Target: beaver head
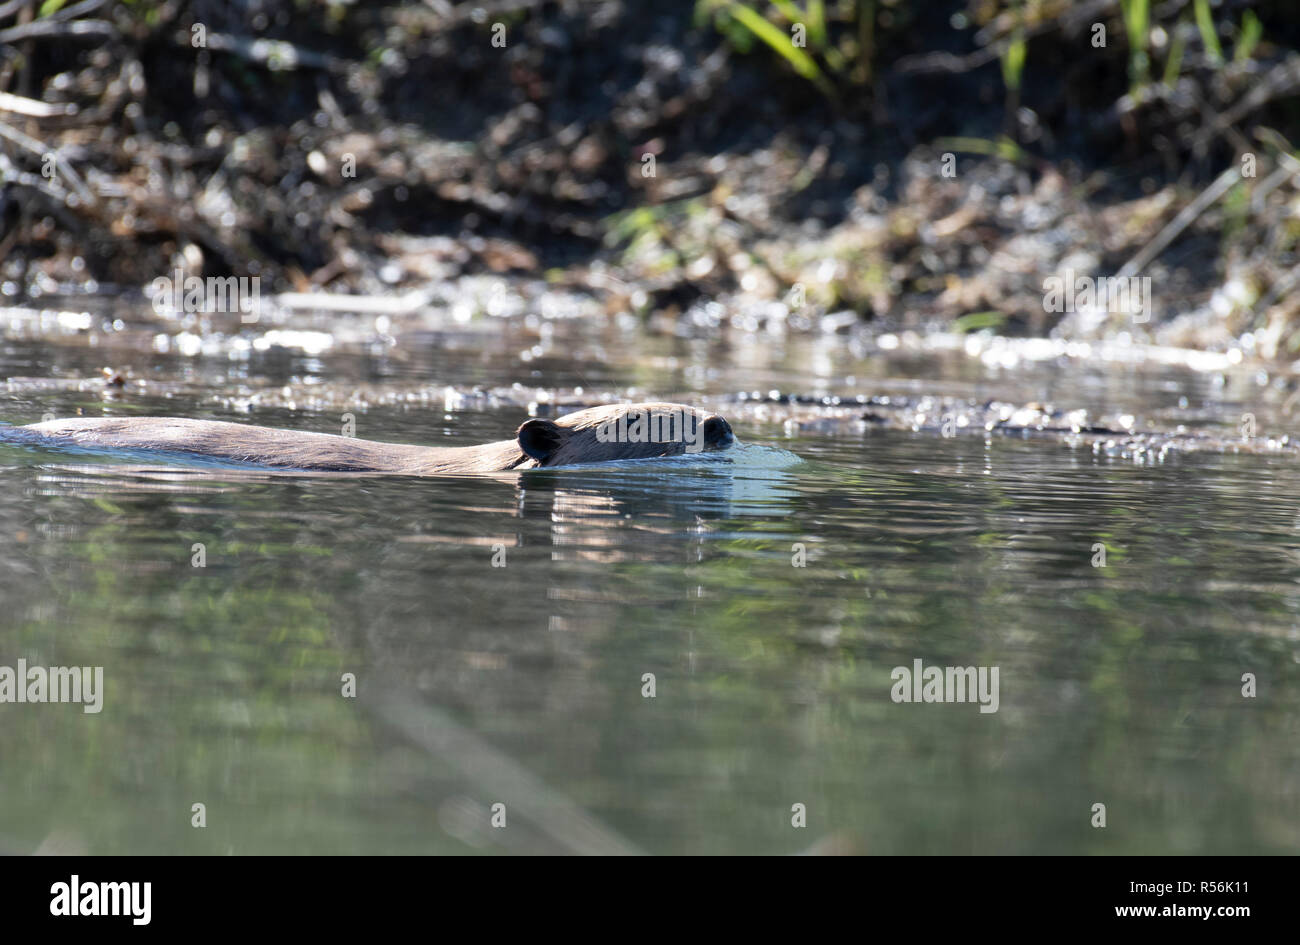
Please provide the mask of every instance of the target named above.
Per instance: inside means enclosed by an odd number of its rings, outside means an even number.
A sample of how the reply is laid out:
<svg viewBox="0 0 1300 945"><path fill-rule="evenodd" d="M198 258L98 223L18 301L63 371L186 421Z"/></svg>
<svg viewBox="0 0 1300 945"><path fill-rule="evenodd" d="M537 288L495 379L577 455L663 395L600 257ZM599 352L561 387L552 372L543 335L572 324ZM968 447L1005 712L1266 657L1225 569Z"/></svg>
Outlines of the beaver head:
<svg viewBox="0 0 1300 945"><path fill-rule="evenodd" d="M517 437L519 448L539 466L552 466L662 457L726 449L736 441L730 426L723 417L684 405L669 403L642 403L589 408L551 420L537 418L528 420L518 428Z"/></svg>

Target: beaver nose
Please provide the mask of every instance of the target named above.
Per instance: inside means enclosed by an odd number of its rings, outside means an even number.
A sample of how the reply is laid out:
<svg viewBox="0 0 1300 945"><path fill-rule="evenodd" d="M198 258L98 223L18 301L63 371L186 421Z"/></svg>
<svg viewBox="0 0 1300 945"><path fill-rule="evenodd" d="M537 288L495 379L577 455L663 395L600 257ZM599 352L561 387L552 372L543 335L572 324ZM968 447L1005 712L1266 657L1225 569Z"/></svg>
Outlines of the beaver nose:
<svg viewBox="0 0 1300 945"><path fill-rule="evenodd" d="M724 448L730 446L734 441L734 434L728 422L720 416L714 415L706 419L704 426L704 437L706 445L713 448Z"/></svg>

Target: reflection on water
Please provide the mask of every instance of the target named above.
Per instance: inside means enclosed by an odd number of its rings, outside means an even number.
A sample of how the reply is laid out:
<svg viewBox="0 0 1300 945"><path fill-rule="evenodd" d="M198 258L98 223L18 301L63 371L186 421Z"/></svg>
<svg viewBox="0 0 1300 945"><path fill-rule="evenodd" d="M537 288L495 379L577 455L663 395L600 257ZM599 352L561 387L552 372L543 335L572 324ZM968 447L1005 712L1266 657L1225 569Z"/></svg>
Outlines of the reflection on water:
<svg viewBox="0 0 1300 945"><path fill-rule="evenodd" d="M1044 443L899 435L782 441L796 456L740 428L745 446L719 457L438 479L273 475L221 469L143 468L93 458L0 447L0 664L104 665L106 704L98 716L64 705L0 705L0 845L21 853L53 839L94 852L799 852L819 844L877 852L1293 852L1300 848L1300 537L1300 473L1288 460L1200 455L1143 468ZM927 665L1000 667L1000 711L982 715L974 704L894 704L890 671L917 658ZM494 436L516 419L473 418ZM1242 698L1242 673L1258 677L1258 698ZM207 828L191 828L192 804L206 804ZM806 805L807 829L791 827L791 805ZM1107 828L1090 827L1095 803L1106 804ZM343 674L356 674L356 699L341 696ZM493 804L505 804L506 829L492 827ZM1106 567L1093 567L1097 542L1106 545Z"/></svg>

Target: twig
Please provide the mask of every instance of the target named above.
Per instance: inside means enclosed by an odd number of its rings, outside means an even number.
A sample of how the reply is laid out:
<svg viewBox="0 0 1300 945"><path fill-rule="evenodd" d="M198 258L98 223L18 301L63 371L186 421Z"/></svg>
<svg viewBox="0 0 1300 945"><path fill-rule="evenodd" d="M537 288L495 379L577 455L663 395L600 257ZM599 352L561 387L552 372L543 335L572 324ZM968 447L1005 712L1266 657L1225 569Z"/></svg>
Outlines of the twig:
<svg viewBox="0 0 1300 945"><path fill-rule="evenodd" d="M331 56L302 48L282 40L254 39L248 37L214 33L208 33L207 44L209 49L230 53L249 61L264 65L273 71L289 71L301 67L334 70L340 67L339 60Z"/></svg>
<svg viewBox="0 0 1300 945"><path fill-rule="evenodd" d="M40 118L76 114L78 110L77 104L53 104L0 91L0 110Z"/></svg>
<svg viewBox="0 0 1300 945"><path fill-rule="evenodd" d="M960 55L944 52L936 52L904 57L897 62L896 69L901 74L959 74L971 71L996 59L1003 51L1002 47L995 45L976 50L966 55Z"/></svg>
<svg viewBox="0 0 1300 945"><path fill-rule="evenodd" d="M46 15L41 19L47 22L65 22L86 13L90 13L106 5L109 0L82 0L82 2L68 6ZM30 2L30 0L19 0L19 2Z"/></svg>
<svg viewBox="0 0 1300 945"><path fill-rule="evenodd" d="M1285 152L1279 152L1277 156L1279 165L1277 169L1255 187L1252 196L1252 212L1258 213L1263 210L1267 197L1279 186L1290 178L1300 182L1300 161Z"/></svg>
<svg viewBox="0 0 1300 945"><path fill-rule="evenodd" d="M1058 15L1046 18L1034 23L1025 24L1025 39L1031 38L1061 26L1068 30L1077 30L1081 25L1091 23L1101 16L1112 12L1119 4L1119 0L1093 0L1089 3L1075 1ZM982 46L992 42L999 37L1006 38L1013 31L1017 16L1013 10L1009 9L974 34L975 43Z"/></svg>
<svg viewBox="0 0 1300 945"><path fill-rule="evenodd" d="M961 55L944 52L935 52L902 57L894 66L901 74L960 74L972 71L1000 57L1015 40L1013 36L1005 35L998 38L990 26L975 35L974 40L981 46L969 54ZM1108 11L1118 0L1093 0L1068 11L1063 17L1044 20L1025 27L1023 39L1027 41L1062 26L1072 28Z"/></svg>
<svg viewBox="0 0 1300 945"><path fill-rule="evenodd" d="M0 31L0 43L13 43L20 40L40 38L99 35L109 37L118 36L118 31L111 23L101 20L83 20L68 22L59 22L46 18Z"/></svg>
<svg viewBox="0 0 1300 945"><path fill-rule="evenodd" d="M34 3L36 0L11 0L5 3L0 3L0 19L3 19L19 11L25 6Z"/></svg>
<svg viewBox="0 0 1300 945"><path fill-rule="evenodd" d="M1236 183L1241 180L1241 171L1235 164L1226 169L1145 246L1117 272L1117 278L1127 278L1138 274L1211 205L1221 197Z"/></svg>
<svg viewBox="0 0 1300 945"><path fill-rule="evenodd" d="M39 175L24 171L16 167L5 154L0 154L0 181L14 183L40 192L60 204L67 204L67 191L60 187L53 186L51 181Z"/></svg>
<svg viewBox="0 0 1300 945"><path fill-rule="evenodd" d="M1273 283L1268 292L1252 305L1252 311L1259 312L1267 311L1279 299L1285 295L1289 295L1300 281L1300 270L1293 269Z"/></svg>
<svg viewBox="0 0 1300 945"><path fill-rule="evenodd" d="M65 161L58 160L58 151L0 121L0 135L43 159L49 154L55 157L55 168L59 170L88 205L95 205L97 201L95 196L72 166Z"/></svg>
<svg viewBox="0 0 1300 945"><path fill-rule="evenodd" d="M1273 67L1258 84L1232 106L1221 113L1213 125L1200 131L1194 139L1194 148L1200 150L1211 137L1218 134L1225 128L1236 123L1251 112L1256 110L1274 99L1300 90L1300 55L1292 55L1284 62Z"/></svg>
<svg viewBox="0 0 1300 945"><path fill-rule="evenodd" d="M467 4L458 4L454 6L441 0L425 0L425 4L440 18L439 27L444 28L462 24L472 19L480 9L485 13L488 21L498 21L522 12L535 9L542 6L542 0L488 0L471 5Z"/></svg>

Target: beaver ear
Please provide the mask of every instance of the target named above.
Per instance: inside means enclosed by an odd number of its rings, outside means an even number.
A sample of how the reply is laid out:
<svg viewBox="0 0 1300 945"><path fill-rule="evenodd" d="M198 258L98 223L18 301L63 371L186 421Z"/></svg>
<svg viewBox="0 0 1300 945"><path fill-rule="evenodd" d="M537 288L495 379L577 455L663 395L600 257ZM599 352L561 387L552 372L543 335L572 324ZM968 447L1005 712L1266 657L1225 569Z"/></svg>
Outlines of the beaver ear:
<svg viewBox="0 0 1300 945"><path fill-rule="evenodd" d="M545 463L562 444L562 432L560 427L552 421L544 419L530 419L522 424L517 431L518 444L524 453L541 463Z"/></svg>

